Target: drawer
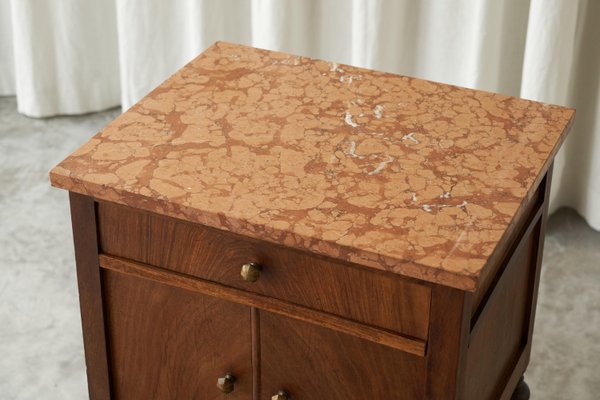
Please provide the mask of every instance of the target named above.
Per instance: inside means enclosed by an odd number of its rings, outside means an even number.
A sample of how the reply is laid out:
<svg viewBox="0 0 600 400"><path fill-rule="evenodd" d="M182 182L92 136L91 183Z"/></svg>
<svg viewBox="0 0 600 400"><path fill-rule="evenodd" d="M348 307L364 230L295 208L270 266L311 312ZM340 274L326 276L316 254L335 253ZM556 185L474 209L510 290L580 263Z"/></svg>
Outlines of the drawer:
<svg viewBox="0 0 600 400"><path fill-rule="evenodd" d="M431 291L429 287L388 273L368 270L352 264L344 263L266 242L252 239L231 233L111 203L99 202L97 208L99 246L102 253L120 257L181 273L296 304L423 340L427 340L428 332ZM253 262L262 266L258 280L248 283L241 276L242 265Z"/></svg>

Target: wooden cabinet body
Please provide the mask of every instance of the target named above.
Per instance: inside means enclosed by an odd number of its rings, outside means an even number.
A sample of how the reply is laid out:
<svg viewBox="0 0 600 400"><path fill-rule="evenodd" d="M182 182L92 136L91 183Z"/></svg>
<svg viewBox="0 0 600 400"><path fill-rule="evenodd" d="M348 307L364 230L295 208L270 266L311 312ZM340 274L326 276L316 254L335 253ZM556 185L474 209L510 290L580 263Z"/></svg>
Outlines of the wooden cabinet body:
<svg viewBox="0 0 600 400"><path fill-rule="evenodd" d="M71 200L90 394L91 399L267 399L284 389L292 399L508 399L526 367L530 350L548 191L547 177L523 210L513 234L498 247L497 263L477 292L469 292L377 271L218 230L72 193ZM257 283L245 282L240 276L240 267L249 261L264 265ZM222 394L215 383L228 372L235 376L234 392Z"/></svg>
<svg viewBox="0 0 600 400"><path fill-rule="evenodd" d="M552 162L574 119L573 109L229 43L216 42L50 171L51 183L70 192L89 389L92 400L200 399L297 400L432 399L503 400L510 399L526 368L530 352Z"/></svg>

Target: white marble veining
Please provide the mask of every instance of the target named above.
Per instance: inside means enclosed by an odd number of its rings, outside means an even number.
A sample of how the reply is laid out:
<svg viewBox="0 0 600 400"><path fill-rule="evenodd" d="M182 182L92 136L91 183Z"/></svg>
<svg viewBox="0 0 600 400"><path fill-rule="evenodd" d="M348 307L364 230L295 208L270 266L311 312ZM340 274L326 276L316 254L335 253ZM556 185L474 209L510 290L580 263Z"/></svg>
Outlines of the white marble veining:
<svg viewBox="0 0 600 400"><path fill-rule="evenodd" d="M352 116L347 110L345 113L344 120L346 124L351 126L352 127L358 127L358 125L357 123L353 121Z"/></svg>
<svg viewBox="0 0 600 400"><path fill-rule="evenodd" d="M402 140L409 140L416 144L420 143L419 142L419 140L414 137L415 133L416 132L412 132L407 134L402 137Z"/></svg>
<svg viewBox="0 0 600 400"><path fill-rule="evenodd" d="M384 107L381 105L376 105L373 111L375 116L377 119L381 119L383 115L383 111Z"/></svg>
<svg viewBox="0 0 600 400"><path fill-rule="evenodd" d="M378 164L376 168L368 173L368 175L374 175L380 173L385 167L385 166L393 161L394 161L394 157L388 155L385 160L384 160Z"/></svg>

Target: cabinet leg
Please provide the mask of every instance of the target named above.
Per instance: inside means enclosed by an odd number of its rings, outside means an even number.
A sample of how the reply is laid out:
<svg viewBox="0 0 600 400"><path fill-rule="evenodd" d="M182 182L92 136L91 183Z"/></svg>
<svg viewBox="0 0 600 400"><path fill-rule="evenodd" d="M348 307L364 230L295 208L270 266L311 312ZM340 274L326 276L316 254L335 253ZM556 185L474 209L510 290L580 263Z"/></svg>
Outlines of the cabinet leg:
<svg viewBox="0 0 600 400"><path fill-rule="evenodd" d="M519 381L515 389L511 398L511 400L529 400L530 398L530 390L527 384L524 380L524 377L522 376Z"/></svg>

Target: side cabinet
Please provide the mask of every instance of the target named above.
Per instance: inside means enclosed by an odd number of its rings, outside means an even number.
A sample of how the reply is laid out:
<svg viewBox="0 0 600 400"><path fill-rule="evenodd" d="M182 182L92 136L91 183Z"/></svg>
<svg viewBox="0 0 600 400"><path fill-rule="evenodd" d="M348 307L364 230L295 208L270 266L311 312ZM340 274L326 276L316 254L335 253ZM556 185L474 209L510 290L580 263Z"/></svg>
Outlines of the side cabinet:
<svg viewBox="0 0 600 400"><path fill-rule="evenodd" d="M474 293L375 271L202 226L71 193L71 205L90 396L91 400L168 399L250 399L307 400L509 399L528 363L547 206L548 184L544 181L518 221L512 235L501 246L502 258Z"/></svg>

